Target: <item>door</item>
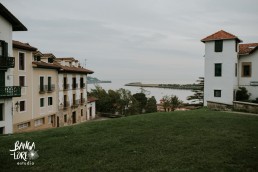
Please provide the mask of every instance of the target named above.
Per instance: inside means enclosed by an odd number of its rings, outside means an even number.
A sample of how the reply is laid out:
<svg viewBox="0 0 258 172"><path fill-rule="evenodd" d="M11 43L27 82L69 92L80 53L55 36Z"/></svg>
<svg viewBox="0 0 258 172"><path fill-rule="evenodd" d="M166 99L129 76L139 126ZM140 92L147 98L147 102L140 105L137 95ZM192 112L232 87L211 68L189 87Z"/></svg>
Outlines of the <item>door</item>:
<svg viewBox="0 0 258 172"><path fill-rule="evenodd" d="M0 71L0 87L5 87L5 72L4 71Z"/></svg>
<svg viewBox="0 0 258 172"><path fill-rule="evenodd" d="M89 110L90 119L92 119L92 107L90 107Z"/></svg>
<svg viewBox="0 0 258 172"><path fill-rule="evenodd" d="M57 127L59 127L59 117L57 115Z"/></svg>
<svg viewBox="0 0 258 172"><path fill-rule="evenodd" d="M76 112L73 112L72 117L72 122L73 124L76 123Z"/></svg>

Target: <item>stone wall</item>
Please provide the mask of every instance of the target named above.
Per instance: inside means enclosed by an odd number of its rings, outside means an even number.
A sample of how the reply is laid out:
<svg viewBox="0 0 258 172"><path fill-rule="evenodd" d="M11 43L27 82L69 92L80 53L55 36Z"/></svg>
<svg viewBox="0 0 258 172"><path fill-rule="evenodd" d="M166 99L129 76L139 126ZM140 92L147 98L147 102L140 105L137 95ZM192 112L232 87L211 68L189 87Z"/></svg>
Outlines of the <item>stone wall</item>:
<svg viewBox="0 0 258 172"><path fill-rule="evenodd" d="M228 104L222 103L217 102L207 101L207 107L211 109L216 110L228 111L232 110L232 108L233 106Z"/></svg>
<svg viewBox="0 0 258 172"><path fill-rule="evenodd" d="M243 102L237 101L233 101L233 110L236 111L246 112L258 114L258 104L254 103Z"/></svg>

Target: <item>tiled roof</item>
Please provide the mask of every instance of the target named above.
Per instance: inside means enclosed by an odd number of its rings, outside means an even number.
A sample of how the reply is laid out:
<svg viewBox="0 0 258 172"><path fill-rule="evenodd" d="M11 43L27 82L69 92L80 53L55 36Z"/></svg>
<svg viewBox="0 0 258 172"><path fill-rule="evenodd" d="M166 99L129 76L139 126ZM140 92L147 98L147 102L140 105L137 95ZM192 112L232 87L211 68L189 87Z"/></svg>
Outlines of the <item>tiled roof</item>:
<svg viewBox="0 0 258 172"><path fill-rule="evenodd" d="M34 67L40 68L55 69L60 69L60 66L57 65L53 63L48 63L40 61L35 61L37 62L33 62L31 63L35 66Z"/></svg>
<svg viewBox="0 0 258 172"><path fill-rule="evenodd" d="M27 29L13 14L6 8L0 3L0 15L6 19L6 20L10 22L12 26L12 30L15 31L27 31Z"/></svg>
<svg viewBox="0 0 258 172"><path fill-rule="evenodd" d="M32 53L34 54L32 55L37 56L41 56L42 58L43 55L39 50Z"/></svg>
<svg viewBox="0 0 258 172"><path fill-rule="evenodd" d="M44 57L47 58L51 58L49 57L57 58L51 53L43 53L43 59Z"/></svg>
<svg viewBox="0 0 258 172"><path fill-rule="evenodd" d="M247 55L253 53L257 48L258 50L258 43L250 43L246 44L239 44L239 50L238 54L241 55Z"/></svg>
<svg viewBox="0 0 258 172"><path fill-rule="evenodd" d="M242 42L238 37L234 35L223 30L221 30L213 34L208 36L201 40L203 42L218 40L223 40L227 39L225 40L231 39L235 39L241 42Z"/></svg>
<svg viewBox="0 0 258 172"><path fill-rule="evenodd" d="M60 70L60 72L75 73L77 73L90 74L94 73L93 71L80 67L74 67L64 66L57 63L53 63L59 66L60 68L59 72Z"/></svg>
<svg viewBox="0 0 258 172"><path fill-rule="evenodd" d="M27 43L21 43L23 42L13 40L12 43L13 41L13 48L23 49L24 50L35 51L38 49L29 45L31 44Z"/></svg>
<svg viewBox="0 0 258 172"><path fill-rule="evenodd" d="M54 60L59 60L63 61L64 60L69 61L73 61L77 62L79 61L72 57L60 57L62 58L57 58Z"/></svg>
<svg viewBox="0 0 258 172"><path fill-rule="evenodd" d="M94 102L99 99L96 98L94 97L88 97L87 100L89 103Z"/></svg>

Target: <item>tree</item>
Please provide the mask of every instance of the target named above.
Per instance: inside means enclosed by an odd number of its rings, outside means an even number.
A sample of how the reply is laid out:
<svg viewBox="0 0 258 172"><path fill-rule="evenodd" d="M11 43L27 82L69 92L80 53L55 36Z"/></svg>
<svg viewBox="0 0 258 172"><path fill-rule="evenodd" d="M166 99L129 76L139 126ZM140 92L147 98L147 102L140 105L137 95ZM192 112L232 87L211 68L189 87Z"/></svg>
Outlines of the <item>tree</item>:
<svg viewBox="0 0 258 172"><path fill-rule="evenodd" d="M182 101L180 100L179 99L175 94L174 96L172 95L170 99L170 104L172 112L173 111L177 108L182 104Z"/></svg>
<svg viewBox="0 0 258 172"><path fill-rule="evenodd" d="M158 112L157 111L157 102L154 96L153 96L147 100L146 109L146 113Z"/></svg>
<svg viewBox="0 0 258 172"><path fill-rule="evenodd" d="M147 98L145 94L143 93L135 93L137 94L133 94L133 97L138 101L139 107L138 111L139 113L143 113L143 112L145 109L147 102Z"/></svg>
<svg viewBox="0 0 258 172"><path fill-rule="evenodd" d="M165 112L169 111L170 105L170 97L166 95L167 96L163 96L162 100L162 104L165 111Z"/></svg>
<svg viewBox="0 0 258 172"><path fill-rule="evenodd" d="M197 101L201 104L203 104L204 100L203 101L204 97L204 77L199 77L199 78L196 82L198 83L194 84L197 86L196 89L191 90L195 93L192 95L187 97L187 100L192 100L192 102L196 102Z"/></svg>
<svg viewBox="0 0 258 172"><path fill-rule="evenodd" d="M239 101L248 101L250 96L250 92L249 94L247 90L245 87L239 87L239 90L237 90L236 95L236 100Z"/></svg>

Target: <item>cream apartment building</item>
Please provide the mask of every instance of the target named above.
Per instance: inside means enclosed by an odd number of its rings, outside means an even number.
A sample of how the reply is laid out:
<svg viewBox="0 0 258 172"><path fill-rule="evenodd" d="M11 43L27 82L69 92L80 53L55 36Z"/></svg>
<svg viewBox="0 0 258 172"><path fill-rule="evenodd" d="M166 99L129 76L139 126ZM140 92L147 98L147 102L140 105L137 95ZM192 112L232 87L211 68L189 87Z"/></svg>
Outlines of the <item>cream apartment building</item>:
<svg viewBox="0 0 258 172"><path fill-rule="evenodd" d="M23 43L18 41L13 41L13 54L15 57L15 61L18 65L14 69L14 84L21 86L21 97L13 98L13 106L15 107L13 113L13 126L14 132L20 132L56 127L56 114L58 110L57 103L58 91L56 90L58 73L57 70L59 68L51 63L46 63L42 61L38 61L42 56L44 59L44 54L37 50L37 48L31 46L27 43Z"/></svg>

